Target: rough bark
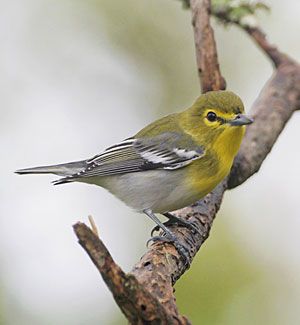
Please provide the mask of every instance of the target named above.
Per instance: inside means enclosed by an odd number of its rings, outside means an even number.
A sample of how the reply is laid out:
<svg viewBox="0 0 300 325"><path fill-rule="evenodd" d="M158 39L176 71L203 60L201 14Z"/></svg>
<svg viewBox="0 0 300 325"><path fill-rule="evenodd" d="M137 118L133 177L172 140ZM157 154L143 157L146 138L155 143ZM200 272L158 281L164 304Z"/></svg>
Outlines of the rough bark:
<svg viewBox="0 0 300 325"><path fill-rule="evenodd" d="M147 323L154 324L172 324L174 319L172 314L166 312L163 304L142 285L133 275L124 273L120 267L116 264L105 246L98 236L88 227L83 223L78 223L73 226L75 233L79 240L80 245L84 248L87 253L102 276L105 282L111 291L116 302L131 324L143 324ZM182 316L177 320L182 324L188 324Z"/></svg>
<svg viewBox="0 0 300 325"><path fill-rule="evenodd" d="M224 90L226 87L226 81L222 76L220 70L217 53L216 45L214 37L214 32L210 24L210 0L191 0L190 3L192 15L192 23L194 30L194 38L196 53L196 58L201 88L203 93L212 90Z"/></svg>
<svg viewBox="0 0 300 325"><path fill-rule="evenodd" d="M251 110L251 114L256 120L248 128L240 150L235 160L231 173L215 190L200 201L175 213L181 217L194 222L200 230L200 234L194 234L184 228L172 226L171 229L183 244L188 247L191 262L203 243L208 237L216 214L220 207L225 189L237 187L257 171L272 148L282 130L294 111L300 109L300 66L295 62L269 44L263 32L258 28L243 28L271 60L276 68L273 75L262 90ZM73 226L80 243L90 256L109 288L112 292L116 301L131 324L189 324L188 320L179 314L173 290L173 285L188 268L182 261L177 251L171 244L163 243L157 243L153 244L129 274L125 274L114 261L98 236L81 222ZM220 72L213 32L209 23L210 0L191 0L192 18L194 29L197 63L202 91L225 89L225 82Z"/></svg>

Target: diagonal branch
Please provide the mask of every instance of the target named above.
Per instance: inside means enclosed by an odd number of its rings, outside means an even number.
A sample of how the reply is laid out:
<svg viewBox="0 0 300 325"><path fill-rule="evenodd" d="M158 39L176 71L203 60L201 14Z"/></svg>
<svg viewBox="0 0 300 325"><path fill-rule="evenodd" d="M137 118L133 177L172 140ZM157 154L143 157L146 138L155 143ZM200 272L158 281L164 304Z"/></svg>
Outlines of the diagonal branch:
<svg viewBox="0 0 300 325"><path fill-rule="evenodd" d="M248 17L237 19L233 19L230 14L230 11L223 7L223 9L215 8L213 15L222 22L226 24L233 24L244 30L254 41L258 46L269 58L275 67L279 67L282 63L287 62L291 60L287 55L279 51L277 47L269 42L264 32L258 24L253 14L249 19L244 19Z"/></svg>
<svg viewBox="0 0 300 325"><path fill-rule="evenodd" d="M279 67L283 62L288 61L289 61L288 57L277 49L277 47L272 44L271 45L267 39L266 35L259 26L248 26L237 24L240 27L246 31L249 35L263 52L266 54L273 63L275 67Z"/></svg>
<svg viewBox="0 0 300 325"><path fill-rule="evenodd" d="M251 113L255 118L255 123L249 126L240 150L236 158L230 175L212 192L199 202L176 212L181 218L192 221L200 228L200 234L194 234L183 228L172 226L172 230L182 243L188 248L190 255L190 262L208 237L215 217L220 207L225 189L234 188L242 183L257 171L270 151L287 122L295 111L300 108L300 65L269 44L263 33L257 27L253 28L243 27L273 62L276 69L274 74L265 86L251 109ZM109 288L112 292L116 301L131 324L189 324L188 320L179 314L173 290L173 285L187 269L186 265L182 263L177 251L171 244L157 242L153 244L129 274L125 274L112 259L109 253L99 238L85 225L80 223L73 226L80 243L90 256ZM225 82L219 70L216 48L213 33L209 23L210 0L191 0L191 6L194 29L198 69L203 91L225 89Z"/></svg>
<svg viewBox="0 0 300 325"><path fill-rule="evenodd" d="M97 235L88 227L85 224L78 222L73 227L75 233L79 240L80 245L82 246L87 253L102 276L103 279L111 291L116 302L131 324L139 324L141 325L146 323L153 324L174 324L174 317L166 311L165 307L152 295L150 294L142 284L138 282L136 278L130 274L127 274L115 263L106 247ZM176 318L180 324L188 324L187 320L183 317L178 315Z"/></svg>
<svg viewBox="0 0 300 325"><path fill-rule="evenodd" d="M259 170L264 160L274 145L285 125L292 116L293 112L300 109L300 65L291 60L285 62L280 65L272 77L265 86L252 108L251 113L255 121L247 130L245 138L235 159L230 175L228 183L229 188L233 188L241 184Z"/></svg>

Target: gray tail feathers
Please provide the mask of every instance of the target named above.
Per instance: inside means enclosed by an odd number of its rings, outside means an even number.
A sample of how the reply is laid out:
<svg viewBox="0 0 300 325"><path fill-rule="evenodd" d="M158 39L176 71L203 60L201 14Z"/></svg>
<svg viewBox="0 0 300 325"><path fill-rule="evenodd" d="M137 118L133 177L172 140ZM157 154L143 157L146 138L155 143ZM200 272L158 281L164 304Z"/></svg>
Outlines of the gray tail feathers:
<svg viewBox="0 0 300 325"><path fill-rule="evenodd" d="M30 168L22 169L15 171L15 173L20 174L54 174L60 176L71 176L79 172L86 167L87 164L85 160L83 161L72 162L68 163L55 165L47 166L43 166Z"/></svg>

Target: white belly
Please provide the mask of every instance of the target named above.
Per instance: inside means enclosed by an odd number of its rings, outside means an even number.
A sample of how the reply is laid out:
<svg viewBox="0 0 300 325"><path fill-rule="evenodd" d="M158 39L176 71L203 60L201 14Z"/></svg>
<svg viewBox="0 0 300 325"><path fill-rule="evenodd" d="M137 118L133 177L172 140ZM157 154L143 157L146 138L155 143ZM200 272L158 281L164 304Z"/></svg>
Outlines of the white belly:
<svg viewBox="0 0 300 325"><path fill-rule="evenodd" d="M195 193L182 181L182 174L183 170L170 171L164 170L154 170L152 171L147 171L131 173L120 175L104 177L95 177L86 179L87 183L95 184L105 188L129 206L140 212L145 209L150 209L155 213L163 213L176 210L182 208L195 202L200 198L200 193Z"/></svg>

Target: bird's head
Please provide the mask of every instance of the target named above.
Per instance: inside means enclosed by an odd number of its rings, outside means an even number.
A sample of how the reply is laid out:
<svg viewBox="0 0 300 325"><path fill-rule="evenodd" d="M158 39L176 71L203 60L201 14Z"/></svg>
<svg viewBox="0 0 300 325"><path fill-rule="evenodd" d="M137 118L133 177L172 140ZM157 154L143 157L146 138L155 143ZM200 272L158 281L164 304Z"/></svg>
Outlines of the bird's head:
<svg viewBox="0 0 300 325"><path fill-rule="evenodd" d="M231 141L239 140L240 143L245 131L245 125L250 124L254 121L244 114L244 106L241 100L237 95L230 91L211 91L200 96L189 109L185 111L185 122L189 127L190 132L189 133L203 143L208 145L212 144L220 139L226 144L229 145Z"/></svg>

